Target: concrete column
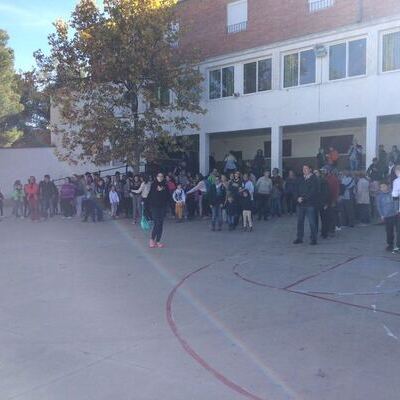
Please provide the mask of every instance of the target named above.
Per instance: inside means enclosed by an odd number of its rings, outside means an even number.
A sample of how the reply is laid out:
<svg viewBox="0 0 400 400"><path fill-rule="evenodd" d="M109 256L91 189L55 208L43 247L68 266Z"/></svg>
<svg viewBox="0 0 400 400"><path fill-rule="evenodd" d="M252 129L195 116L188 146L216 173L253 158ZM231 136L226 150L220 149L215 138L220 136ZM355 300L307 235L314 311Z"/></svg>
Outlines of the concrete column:
<svg viewBox="0 0 400 400"><path fill-rule="evenodd" d="M367 117L366 130L366 168L372 163L372 158L377 157L378 143L378 138L379 120L376 115L372 115Z"/></svg>
<svg viewBox="0 0 400 400"><path fill-rule="evenodd" d="M202 132L199 135L199 163L200 173L206 176L209 172L209 167L210 145L210 138L208 133Z"/></svg>
<svg viewBox="0 0 400 400"><path fill-rule="evenodd" d="M282 173L282 151L283 131L283 127L279 126L272 126L271 129L271 168L278 168Z"/></svg>

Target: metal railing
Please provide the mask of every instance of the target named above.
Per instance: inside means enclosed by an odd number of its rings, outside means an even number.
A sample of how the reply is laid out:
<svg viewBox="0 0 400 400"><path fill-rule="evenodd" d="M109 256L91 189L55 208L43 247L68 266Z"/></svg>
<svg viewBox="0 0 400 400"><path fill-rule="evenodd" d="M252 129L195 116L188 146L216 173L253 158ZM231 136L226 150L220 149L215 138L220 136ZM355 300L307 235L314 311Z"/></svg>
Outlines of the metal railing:
<svg viewBox="0 0 400 400"><path fill-rule="evenodd" d="M309 12L312 13L317 12L324 9L334 6L335 2L335 0L309 0Z"/></svg>
<svg viewBox="0 0 400 400"><path fill-rule="evenodd" d="M236 33L247 30L247 21L244 21L239 23L230 25L227 26L227 33L230 34Z"/></svg>

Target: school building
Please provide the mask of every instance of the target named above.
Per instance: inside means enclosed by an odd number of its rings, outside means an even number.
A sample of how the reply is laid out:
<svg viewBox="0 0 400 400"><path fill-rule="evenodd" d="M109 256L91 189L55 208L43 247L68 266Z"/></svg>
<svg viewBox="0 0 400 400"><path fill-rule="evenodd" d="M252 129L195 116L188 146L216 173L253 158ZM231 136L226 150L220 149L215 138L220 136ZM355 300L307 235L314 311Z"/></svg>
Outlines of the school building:
<svg viewBox="0 0 400 400"><path fill-rule="evenodd" d="M197 119L201 129L199 136L199 159L201 172L208 173L209 157L211 153L220 163L230 150L243 160L251 160L258 149L262 149L271 167L299 168L303 162L314 162L319 147L327 148L332 144L342 155L342 165L346 165L346 154L354 138L363 146L366 165L377 155L378 144L383 144L388 152L393 144L400 144L400 0L181 0L179 4L179 28L184 32L179 46L199 49L202 59L200 68L204 76L203 106L209 111Z"/></svg>

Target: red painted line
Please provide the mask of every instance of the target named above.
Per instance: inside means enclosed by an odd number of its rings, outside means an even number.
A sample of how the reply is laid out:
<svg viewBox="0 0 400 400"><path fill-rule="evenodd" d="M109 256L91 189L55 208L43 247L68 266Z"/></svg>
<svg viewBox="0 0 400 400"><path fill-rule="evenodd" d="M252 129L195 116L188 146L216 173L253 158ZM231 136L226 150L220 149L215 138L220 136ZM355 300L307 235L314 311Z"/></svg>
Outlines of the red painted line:
<svg viewBox="0 0 400 400"><path fill-rule="evenodd" d="M247 278L243 276L237 271L237 267L239 267L239 264L236 264L233 268L233 272L236 276L242 280L257 286L266 287L272 289L281 289L281 288L270 285Z"/></svg>
<svg viewBox="0 0 400 400"><path fill-rule="evenodd" d="M325 297L307 293L291 290L283 289L290 293L307 296L310 297L322 300L352 307L369 311L377 312L387 314L393 316L400 317L400 313L390 311L376 308L376 309L366 306L356 304L335 299L325 298Z"/></svg>
<svg viewBox="0 0 400 400"><path fill-rule="evenodd" d="M178 290L185 282L187 280L194 275L210 267L213 263L202 267L186 275L173 289L169 295L166 304L166 314L168 323L173 333L187 354L188 354L198 363L219 381L230 389L238 393L251 400L265 400L250 392L237 384L225 376L213 367L202 358L181 335L173 318L172 305L175 295Z"/></svg>
<svg viewBox="0 0 400 400"><path fill-rule="evenodd" d="M362 257L361 255L357 255L359 256L352 257L343 262L342 262L331 267L309 276L303 278L281 289L287 290L304 282L328 272L345 265L346 264L358 258Z"/></svg>

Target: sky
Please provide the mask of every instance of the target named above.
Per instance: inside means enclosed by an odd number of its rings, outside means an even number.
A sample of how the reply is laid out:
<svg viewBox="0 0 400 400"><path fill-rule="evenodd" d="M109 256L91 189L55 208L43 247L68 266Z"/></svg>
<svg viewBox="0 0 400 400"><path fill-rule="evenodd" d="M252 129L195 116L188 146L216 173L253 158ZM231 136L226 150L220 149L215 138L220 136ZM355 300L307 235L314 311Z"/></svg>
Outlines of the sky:
<svg viewBox="0 0 400 400"><path fill-rule="evenodd" d="M10 37L9 46L14 49L15 55L15 67L17 71L21 70L25 71L30 69L35 64L33 54L38 49L42 49L46 54L48 51L47 36L55 30L51 23L60 18L68 19L78 0L0 0L0 29L6 30Z"/></svg>

